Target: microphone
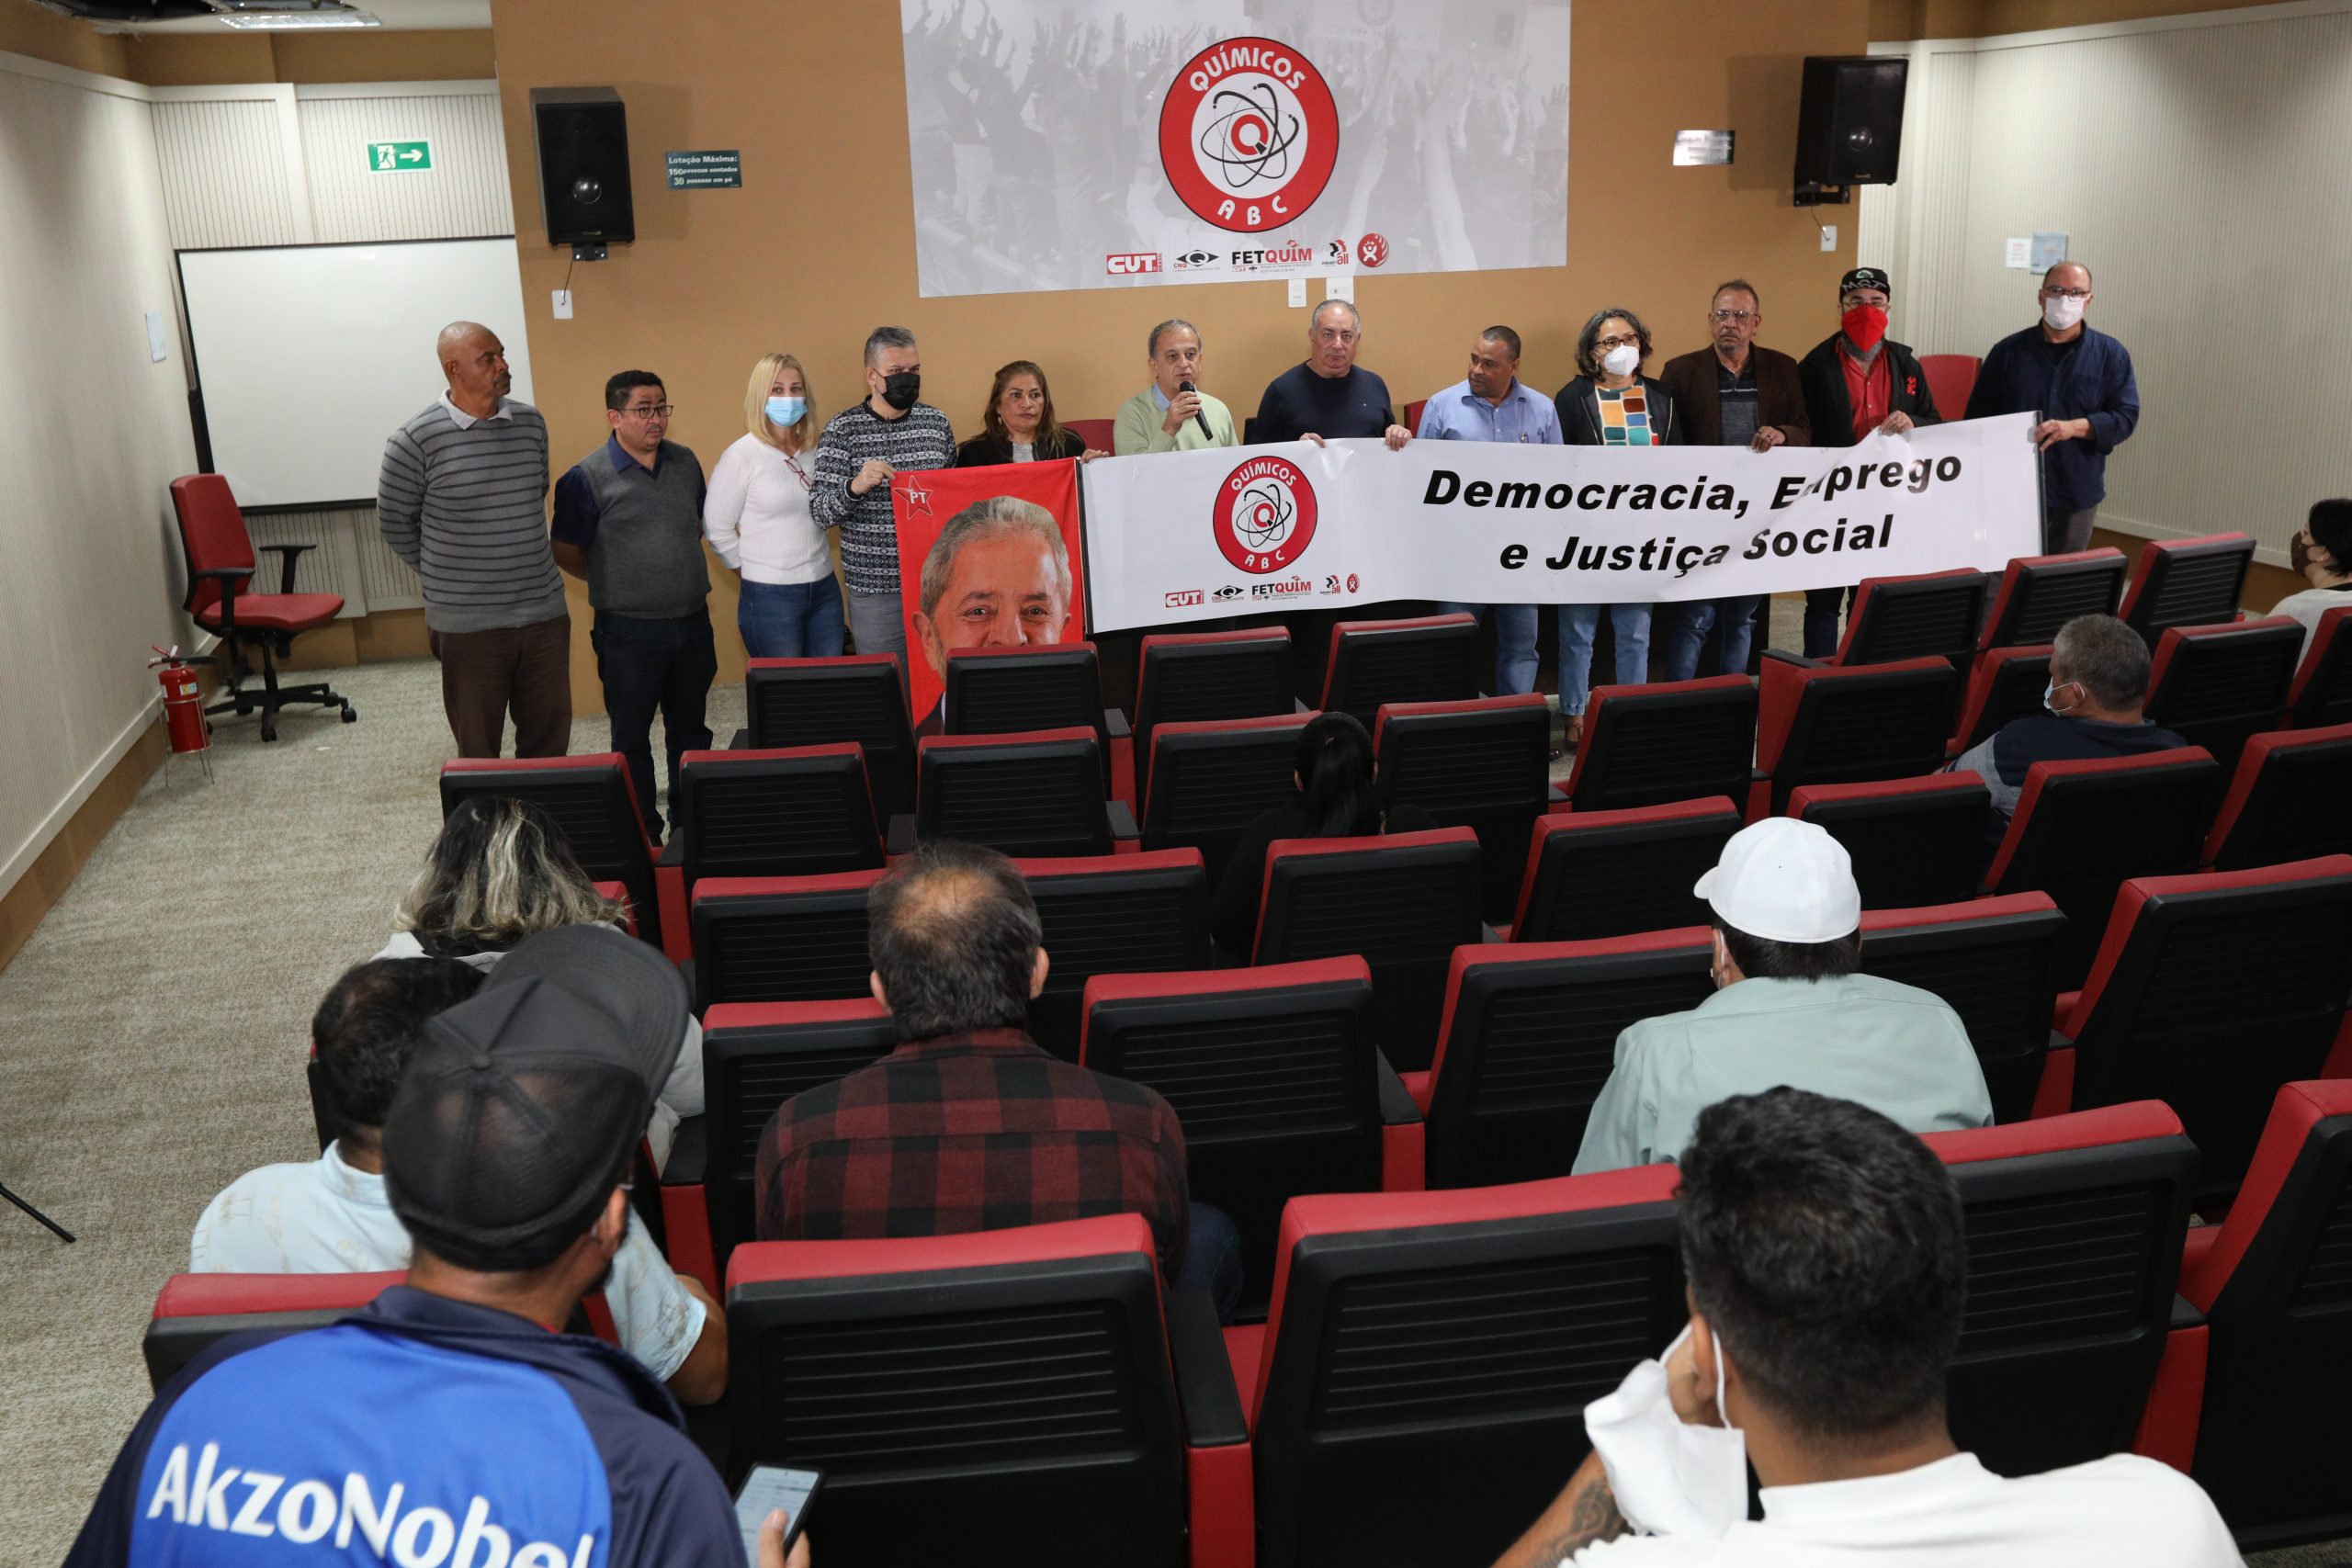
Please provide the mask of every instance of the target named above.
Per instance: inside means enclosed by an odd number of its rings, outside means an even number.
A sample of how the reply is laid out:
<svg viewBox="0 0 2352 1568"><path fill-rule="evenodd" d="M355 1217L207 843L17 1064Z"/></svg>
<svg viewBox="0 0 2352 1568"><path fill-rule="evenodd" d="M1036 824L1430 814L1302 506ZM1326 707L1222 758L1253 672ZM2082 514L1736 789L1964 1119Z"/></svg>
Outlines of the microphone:
<svg viewBox="0 0 2352 1568"><path fill-rule="evenodd" d="M1196 409L1193 418L1196 424L1204 437L1214 441L1213 434L1203 412ZM1187 378L1180 382L1180 393L1193 393L1197 395L1197 389L1193 380Z"/></svg>

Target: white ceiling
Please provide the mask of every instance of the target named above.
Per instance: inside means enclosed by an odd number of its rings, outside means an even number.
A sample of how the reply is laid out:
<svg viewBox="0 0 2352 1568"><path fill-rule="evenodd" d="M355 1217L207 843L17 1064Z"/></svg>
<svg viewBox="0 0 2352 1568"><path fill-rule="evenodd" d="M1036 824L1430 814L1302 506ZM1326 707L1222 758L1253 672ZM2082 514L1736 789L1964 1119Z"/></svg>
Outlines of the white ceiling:
<svg viewBox="0 0 2352 1568"><path fill-rule="evenodd" d="M478 29L491 27L490 0L351 0L352 4L379 18L381 29L331 29L332 36L362 37L374 30ZM192 34L227 36L235 31L217 17L193 17L166 22L110 26L107 30L135 34Z"/></svg>

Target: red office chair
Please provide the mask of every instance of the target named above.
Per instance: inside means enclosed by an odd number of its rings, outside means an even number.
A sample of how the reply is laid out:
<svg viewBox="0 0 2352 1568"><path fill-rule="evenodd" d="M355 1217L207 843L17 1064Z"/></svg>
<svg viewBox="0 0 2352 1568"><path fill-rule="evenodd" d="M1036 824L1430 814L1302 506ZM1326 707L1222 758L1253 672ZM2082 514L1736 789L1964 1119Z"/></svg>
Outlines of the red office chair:
<svg viewBox="0 0 2352 1568"><path fill-rule="evenodd" d="M293 592L298 558L314 544L283 544L263 547L282 558L279 588L274 594L244 593L256 570L254 549L225 478L215 473L178 477L171 485L188 581L183 606L198 626L220 635L229 654L228 695L205 709L208 715L232 711L242 716L259 710L263 741L275 741L278 710L291 703L339 707L344 723L355 722L357 716L351 704L323 682L280 687L275 659L289 653L295 637L333 622L345 603L340 595ZM243 691L243 682L253 671L244 660L247 647L259 649L264 688L259 694Z"/></svg>
<svg viewBox="0 0 2352 1568"><path fill-rule="evenodd" d="M1971 355L1943 354L1919 355L1919 362L1936 406L1949 421L1962 418L1982 365L1981 357Z"/></svg>

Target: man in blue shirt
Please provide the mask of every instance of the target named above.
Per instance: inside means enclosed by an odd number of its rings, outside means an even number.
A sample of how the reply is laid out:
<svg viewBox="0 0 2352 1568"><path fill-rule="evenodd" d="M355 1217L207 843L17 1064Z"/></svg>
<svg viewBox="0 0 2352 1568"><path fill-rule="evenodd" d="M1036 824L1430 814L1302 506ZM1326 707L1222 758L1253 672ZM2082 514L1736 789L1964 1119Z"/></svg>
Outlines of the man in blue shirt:
<svg viewBox="0 0 2352 1568"><path fill-rule="evenodd" d="M1515 378L1522 344L1518 333L1507 325L1487 327L1473 344L1467 378L1432 396L1425 405L1417 434L1424 440L1469 440L1561 446L1562 434L1554 400L1528 389ZM1497 649L1494 693L1498 694L1523 694L1534 690L1539 660L1536 643L1538 609L1532 604L1483 606L1465 603L1442 603L1435 607L1438 614L1464 613L1477 615L1493 609Z"/></svg>
<svg viewBox="0 0 2352 1568"><path fill-rule="evenodd" d="M543 1567L670 1565L741 1568L746 1555L730 1498L661 1382L619 1348L560 1330L610 1267L628 1224L628 1184L635 1146L681 1041L688 1005L684 981L657 950L609 931L567 927L520 943L475 996L428 1022L385 1121L386 1177L390 1202L415 1244L406 1282L330 1326L297 1335L238 1334L202 1354L160 1393L119 1453L67 1561L74 1567L399 1562ZM773 1517L764 1557L782 1559Z"/></svg>
<svg viewBox="0 0 2352 1568"><path fill-rule="evenodd" d="M1964 413L1972 419L2034 410L2043 416L2030 435L2043 457L2044 553L2075 552L2087 547L2097 512L2105 493L2105 458L2135 430L2141 407L2130 355L2117 340L2086 326L2083 315L2093 296L2091 272L2083 263L2068 261L2050 267L2038 294L2042 321L1996 342L1982 364Z"/></svg>

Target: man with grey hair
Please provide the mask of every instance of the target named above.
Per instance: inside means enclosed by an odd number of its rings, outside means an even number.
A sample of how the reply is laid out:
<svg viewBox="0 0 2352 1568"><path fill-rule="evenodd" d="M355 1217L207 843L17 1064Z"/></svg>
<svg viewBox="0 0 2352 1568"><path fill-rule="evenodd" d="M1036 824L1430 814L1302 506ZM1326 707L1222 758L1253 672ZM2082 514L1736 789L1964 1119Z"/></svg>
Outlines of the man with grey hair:
<svg viewBox="0 0 2352 1568"><path fill-rule="evenodd" d="M820 527L842 529L841 554L847 583L850 629L858 653L904 653L905 638L890 481L895 474L953 467L957 447L949 422L938 409L920 402L921 366L915 337L905 328L886 325L871 332L864 348L867 399L831 418L819 438L809 498L811 515Z"/></svg>
<svg viewBox="0 0 2352 1568"><path fill-rule="evenodd" d="M944 680L949 651L961 649L1060 644L1068 623L1073 581L1067 547L1059 525L1046 508L1016 497L1001 495L978 501L951 517L925 557L921 572L918 610L911 619L932 669Z"/></svg>
<svg viewBox="0 0 2352 1568"><path fill-rule="evenodd" d="M1996 855L2021 796L2029 770L2035 762L2116 757L2177 749L2188 744L2178 735L2144 720L2142 710L2150 680L2151 658L2141 635L2114 615L2089 615L2067 622L2054 639L2044 701L2048 715L2017 718L1953 762L1947 771L1977 773L1990 789L1993 808L1986 824L1985 859Z"/></svg>
<svg viewBox="0 0 2352 1568"><path fill-rule="evenodd" d="M1279 376L1264 390L1251 438L1253 446L1306 440L1319 445L1327 439L1376 437L1385 439L1391 449L1401 449L1412 433L1393 418L1393 403L1383 378L1355 364L1362 338L1361 317L1352 303L1327 299L1310 314L1307 359Z"/></svg>
<svg viewBox="0 0 2352 1568"><path fill-rule="evenodd" d="M547 426L538 410L507 397L513 379L499 337L481 323L458 321L439 333L435 351L448 389L389 437L379 477L378 524L387 546L419 574L431 651L440 663L445 710L460 757L500 756L508 713L512 712L517 757L561 757L568 750L571 714L568 606L550 546L545 502L549 484Z"/></svg>
<svg viewBox="0 0 2352 1568"><path fill-rule="evenodd" d="M1238 446L1231 412L1222 401L1197 389L1197 378L1204 349L1197 327L1183 319L1170 319L1153 326L1148 339L1148 367L1152 384L1120 408L1114 418L1114 452L1121 456Z"/></svg>

